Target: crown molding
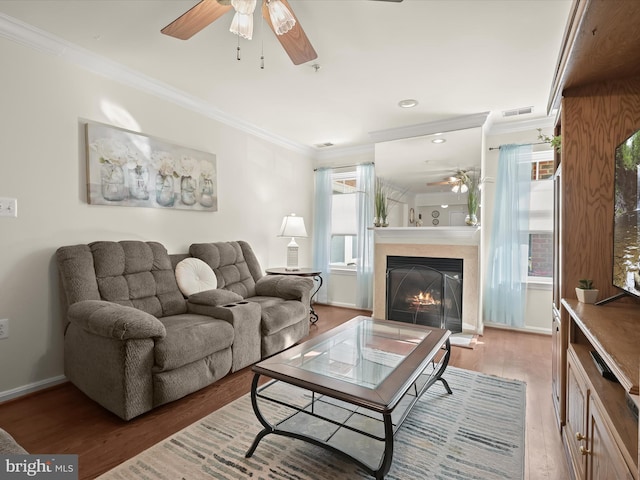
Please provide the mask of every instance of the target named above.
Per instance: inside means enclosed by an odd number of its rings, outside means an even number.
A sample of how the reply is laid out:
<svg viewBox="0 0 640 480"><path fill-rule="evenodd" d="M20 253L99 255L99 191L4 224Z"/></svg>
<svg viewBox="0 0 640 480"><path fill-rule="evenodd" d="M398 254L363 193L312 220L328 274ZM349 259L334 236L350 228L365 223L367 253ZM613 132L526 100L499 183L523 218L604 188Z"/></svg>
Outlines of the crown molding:
<svg viewBox="0 0 640 480"><path fill-rule="evenodd" d="M490 112L485 112L467 115L436 121L389 129L369 132L369 136L375 143L395 140L451 131L459 130L477 127L482 127L485 123Z"/></svg>
<svg viewBox="0 0 640 480"><path fill-rule="evenodd" d="M363 145L359 145L346 147L332 148L325 150L315 150L314 159L320 162L337 158L368 154L373 154L375 151L375 146L372 144L367 144Z"/></svg>
<svg viewBox="0 0 640 480"><path fill-rule="evenodd" d="M316 153L313 148L272 133L248 122L239 119L228 114L206 101L128 67L97 54L40 29L0 12L0 36L26 47L44 54L56 56L93 73L168 101L187 109L295 152L314 158Z"/></svg>
<svg viewBox="0 0 640 480"><path fill-rule="evenodd" d="M515 121L511 121L503 123L492 123L485 133L491 136L523 131L534 130L538 128L553 128L555 124L555 116L546 116L544 117L539 117L530 119Z"/></svg>

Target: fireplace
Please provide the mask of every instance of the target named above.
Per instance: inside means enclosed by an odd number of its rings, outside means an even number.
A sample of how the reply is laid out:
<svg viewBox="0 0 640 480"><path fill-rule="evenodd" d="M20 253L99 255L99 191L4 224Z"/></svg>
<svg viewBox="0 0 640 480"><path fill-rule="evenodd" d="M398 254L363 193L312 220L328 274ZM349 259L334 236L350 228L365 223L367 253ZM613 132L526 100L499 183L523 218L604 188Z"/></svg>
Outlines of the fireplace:
<svg viewBox="0 0 640 480"><path fill-rule="evenodd" d="M462 332L462 312L463 258L445 258L398 256L388 256L386 272L386 318L394 320L440 328L445 328L455 333Z"/></svg>
<svg viewBox="0 0 640 480"><path fill-rule="evenodd" d="M445 259L462 259L463 280L462 297L462 333L482 333L482 325L479 319L480 306L479 257L479 249L477 243L477 236L472 238L459 238L462 234L475 229L458 227L449 227L449 230L459 230L460 234L454 235L443 227L439 229L435 227L426 232L422 232L426 227L422 229L413 227L386 232L389 228L376 230L376 240L374 256L374 291L373 316L379 318L387 318L386 305L387 288L386 283L387 258L391 256L404 257L427 257Z"/></svg>

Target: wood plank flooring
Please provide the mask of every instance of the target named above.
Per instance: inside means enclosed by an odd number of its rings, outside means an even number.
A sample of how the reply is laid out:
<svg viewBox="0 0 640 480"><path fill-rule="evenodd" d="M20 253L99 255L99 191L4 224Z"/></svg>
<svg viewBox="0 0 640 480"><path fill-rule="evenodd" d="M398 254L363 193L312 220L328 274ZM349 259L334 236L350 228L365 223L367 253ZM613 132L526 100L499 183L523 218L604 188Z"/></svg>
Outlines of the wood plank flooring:
<svg viewBox="0 0 640 480"><path fill-rule="evenodd" d="M252 376L249 367L222 379L211 386L129 421L125 422L96 404L69 383L61 385L14 400L0 404L0 427L8 431L31 453L79 454L80 480L92 479L181 429L250 391ZM559 431L554 420L551 396L551 337L505 330L486 328L475 349L452 347L451 366L527 381L526 436L526 480L565 480L569 478ZM319 305L315 305L321 320L311 328L311 335L317 335L359 314L369 314L369 312Z"/></svg>

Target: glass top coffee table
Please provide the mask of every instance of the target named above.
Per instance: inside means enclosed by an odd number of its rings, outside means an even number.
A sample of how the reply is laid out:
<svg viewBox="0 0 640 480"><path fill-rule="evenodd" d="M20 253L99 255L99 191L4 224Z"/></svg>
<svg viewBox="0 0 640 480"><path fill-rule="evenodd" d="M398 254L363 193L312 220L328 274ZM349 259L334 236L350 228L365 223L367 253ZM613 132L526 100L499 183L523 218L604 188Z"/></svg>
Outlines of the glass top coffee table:
<svg viewBox="0 0 640 480"><path fill-rule="evenodd" d="M378 479L384 478L391 466L395 434L421 395L436 381L441 381L447 392L452 393L443 375L450 355L449 331L423 326L359 316L336 328L254 365L251 398L254 411L263 428L256 437L245 457L251 457L265 435L276 434L301 439L328 449L349 458ZM262 386L259 381L262 375L274 379Z"/></svg>

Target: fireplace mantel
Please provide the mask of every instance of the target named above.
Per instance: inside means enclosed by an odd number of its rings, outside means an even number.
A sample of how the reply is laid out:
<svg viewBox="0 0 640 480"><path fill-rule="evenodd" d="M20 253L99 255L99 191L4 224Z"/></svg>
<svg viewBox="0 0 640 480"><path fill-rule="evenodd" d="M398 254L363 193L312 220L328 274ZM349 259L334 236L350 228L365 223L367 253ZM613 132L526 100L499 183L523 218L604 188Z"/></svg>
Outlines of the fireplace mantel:
<svg viewBox="0 0 640 480"><path fill-rule="evenodd" d="M439 227L372 227L377 242L382 243L403 243L424 244L444 244L471 245L479 245L480 241L480 227L460 226L443 226Z"/></svg>

